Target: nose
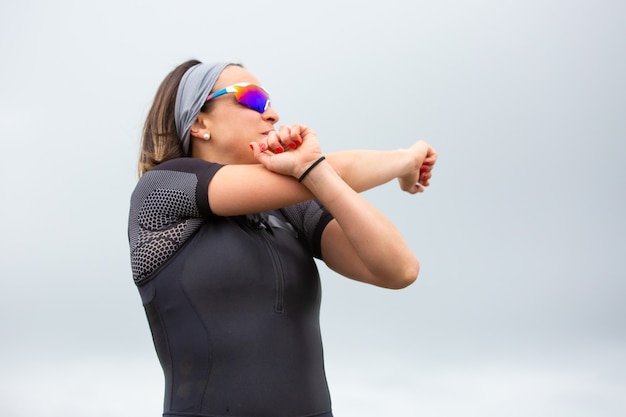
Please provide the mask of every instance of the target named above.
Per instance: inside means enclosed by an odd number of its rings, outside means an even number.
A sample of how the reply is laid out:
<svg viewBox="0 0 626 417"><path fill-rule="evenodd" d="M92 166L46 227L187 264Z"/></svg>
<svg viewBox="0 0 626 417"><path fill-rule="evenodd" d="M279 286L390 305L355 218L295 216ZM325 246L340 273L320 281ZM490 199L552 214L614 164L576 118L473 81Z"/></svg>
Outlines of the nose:
<svg viewBox="0 0 626 417"><path fill-rule="evenodd" d="M273 124L277 123L279 119L279 116L277 112L270 106L268 106L266 110L262 113L262 117L266 120L271 122Z"/></svg>

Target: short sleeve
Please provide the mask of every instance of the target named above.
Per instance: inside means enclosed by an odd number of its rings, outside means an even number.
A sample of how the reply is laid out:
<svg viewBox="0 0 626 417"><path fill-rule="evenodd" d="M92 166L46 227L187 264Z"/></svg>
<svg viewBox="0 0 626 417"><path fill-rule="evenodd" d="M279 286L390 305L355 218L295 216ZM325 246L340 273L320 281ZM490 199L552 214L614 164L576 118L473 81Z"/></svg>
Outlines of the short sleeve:
<svg viewBox="0 0 626 417"><path fill-rule="evenodd" d="M279 209L287 220L296 230L300 239L308 246L312 254L318 259L322 259L321 250L321 237L325 228L333 218L332 214L326 209L316 200L312 200Z"/></svg>
<svg viewBox="0 0 626 417"><path fill-rule="evenodd" d="M135 282L139 284L146 281L151 274L171 257L195 232L206 219L212 215L208 200L208 184L222 165L191 158L181 158L163 163L144 174L138 183L131 197L128 232L131 254L131 261Z"/></svg>

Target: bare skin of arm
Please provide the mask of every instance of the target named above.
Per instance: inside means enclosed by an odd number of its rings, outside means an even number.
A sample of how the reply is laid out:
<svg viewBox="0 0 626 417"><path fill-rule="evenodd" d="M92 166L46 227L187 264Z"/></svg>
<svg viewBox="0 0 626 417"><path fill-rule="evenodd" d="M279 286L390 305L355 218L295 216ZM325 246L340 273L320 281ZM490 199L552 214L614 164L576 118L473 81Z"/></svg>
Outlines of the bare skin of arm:
<svg viewBox="0 0 626 417"><path fill-rule="evenodd" d="M227 216L265 211L316 198L330 211L334 218L322 234L322 252L324 260L330 268L343 275L356 280L387 288L404 288L417 278L420 264L395 226L379 211L357 193L386 183L397 177L402 190L411 193L421 192L427 187L437 155L427 143L420 141L407 149L391 151L376 151L362 150L331 153L299 183L296 179L322 154L314 131L304 126L295 125L268 136L267 141L250 145L260 165L227 165L217 172L209 187L209 200L212 209L217 215ZM287 152L273 153L277 146L293 149Z"/></svg>
<svg viewBox="0 0 626 417"><path fill-rule="evenodd" d="M217 215L227 216L258 212L278 208L308 200L314 197L311 191L296 181L292 172L297 169L297 164L308 164L311 159L321 156L321 151L314 133L302 125L295 125L286 138L278 139L277 135L270 136L266 143L252 144L253 152L266 164L244 165L227 165L217 173L209 188L209 196L212 209ZM327 161L350 187L357 192L363 192L397 178L402 190L412 194L422 192L429 184L431 173L437 158L435 151L423 141L418 141L409 148L390 151L372 150L357 150L336 152L326 154ZM287 149L286 143L300 143L296 150L278 154L268 151L275 148L278 142ZM306 129L309 136L305 144L300 132L292 133L296 129Z"/></svg>

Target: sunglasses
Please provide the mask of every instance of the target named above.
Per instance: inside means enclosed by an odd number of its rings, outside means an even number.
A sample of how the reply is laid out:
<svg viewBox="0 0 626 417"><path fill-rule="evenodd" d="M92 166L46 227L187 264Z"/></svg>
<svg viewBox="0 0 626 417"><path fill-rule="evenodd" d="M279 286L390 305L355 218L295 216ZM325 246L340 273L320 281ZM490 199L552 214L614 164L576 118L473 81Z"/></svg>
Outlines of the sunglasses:
<svg viewBox="0 0 626 417"><path fill-rule="evenodd" d="M225 88L209 95L206 101L208 101L214 98L230 93L234 93L234 96L238 103L260 113L264 113L270 105L270 100L268 92L261 87L250 83L240 83Z"/></svg>

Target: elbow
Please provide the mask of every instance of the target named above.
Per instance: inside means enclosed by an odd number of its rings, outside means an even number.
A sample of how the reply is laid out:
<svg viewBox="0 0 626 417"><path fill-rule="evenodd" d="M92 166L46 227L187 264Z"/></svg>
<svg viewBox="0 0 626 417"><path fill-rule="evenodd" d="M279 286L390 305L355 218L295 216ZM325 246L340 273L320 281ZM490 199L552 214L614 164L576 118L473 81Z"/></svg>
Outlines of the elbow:
<svg viewBox="0 0 626 417"><path fill-rule="evenodd" d="M391 289L397 290L406 288L412 284L416 281L419 274L420 268L419 260L415 259L414 261L409 264L405 265L401 270L388 280L385 283L384 287Z"/></svg>
<svg viewBox="0 0 626 417"><path fill-rule="evenodd" d="M403 289L409 286L414 283L417 279L419 274L420 266L418 261L416 260L414 264L405 269L402 280L400 281L398 286L394 289Z"/></svg>

